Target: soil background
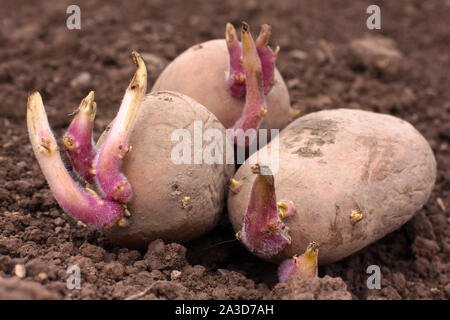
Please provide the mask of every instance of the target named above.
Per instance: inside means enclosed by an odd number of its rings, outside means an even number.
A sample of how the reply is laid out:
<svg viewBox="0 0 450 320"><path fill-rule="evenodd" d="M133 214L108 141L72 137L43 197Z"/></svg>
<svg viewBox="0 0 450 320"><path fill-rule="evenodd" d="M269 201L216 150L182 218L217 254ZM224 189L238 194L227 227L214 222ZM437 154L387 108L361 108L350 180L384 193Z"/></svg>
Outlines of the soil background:
<svg viewBox="0 0 450 320"><path fill-rule="evenodd" d="M81 30L68 30L66 9L73 1L42 1L0 0L0 192L0 298L111 299L139 298L148 299L259 299L270 298L295 299L446 299L450 297L449 272L450 140L450 0L372 1L265 1L261 0L203 1L76 1L81 9ZM149 69L149 88L166 64L191 45L215 38L223 38L226 21L238 26L243 19L249 22L255 35L261 23L273 25L271 44L282 47L277 64L289 87L292 105L304 114L323 109L348 107L392 114L411 122L428 140L436 156L438 172L435 188L427 204L403 227L359 252L339 262L319 268L320 279L276 285L276 266L260 261L247 252L234 238L234 233L225 216L217 229L199 239L183 245L155 240L145 253L113 246L100 232L73 220L58 207L34 158L26 132L25 115L27 96L36 89L42 94L52 127L60 139L71 119L70 114L89 90L95 90L98 109L95 133L97 138L115 114L134 69L129 57L132 50L143 53ZM380 265L382 275L381 290L368 290L366 268L370 265ZM368 30L366 9L371 3L381 6L381 30ZM66 285L69 265L78 265L81 270L81 289L69 290ZM366 48L358 40L369 36L385 36L377 45Z"/></svg>

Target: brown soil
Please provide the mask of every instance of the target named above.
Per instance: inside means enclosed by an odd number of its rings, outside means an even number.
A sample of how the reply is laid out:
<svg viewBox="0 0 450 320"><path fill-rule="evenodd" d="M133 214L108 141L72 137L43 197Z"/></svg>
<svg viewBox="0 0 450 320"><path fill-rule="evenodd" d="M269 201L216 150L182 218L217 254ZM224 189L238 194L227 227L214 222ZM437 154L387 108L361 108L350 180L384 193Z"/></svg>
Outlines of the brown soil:
<svg viewBox="0 0 450 320"><path fill-rule="evenodd" d="M450 143L450 0L389 2L380 4L382 12L382 31L370 31L365 27L366 7L375 1L162 1L77 1L82 10L82 31L69 31L66 27L66 8L72 1L47 1L1 0L0 7L0 122L3 133L0 137L0 298L124 299L130 296L136 298L249 299L273 298L446 299L450 297L449 271ZM130 50L145 52L152 84L166 63L193 44L214 38L223 37L225 21L238 25L244 18L256 29L262 22L273 25L272 43L281 45L278 66L289 86L293 106L306 113L322 109L343 107L363 109L392 114L410 121L427 138L435 153L438 165L436 186L428 203L402 228L358 253L340 262L319 268L320 279L276 285L276 267L252 257L237 241L232 241L234 234L225 216L218 228L200 239L184 245L154 241L146 253L115 247L99 232L73 220L58 207L34 159L27 135L24 120L27 95L36 89L42 93L54 132L60 137L71 118L69 114L91 88L95 91L99 109L96 132L97 137L114 115L134 68L129 59ZM382 290L367 290L365 269L372 264L381 266ZM82 290L70 290L66 288L67 267L76 264L82 269ZM368 35L388 37L373 49L354 41ZM387 50L376 54L376 49L384 46ZM25 270L26 274L22 280L16 278Z"/></svg>

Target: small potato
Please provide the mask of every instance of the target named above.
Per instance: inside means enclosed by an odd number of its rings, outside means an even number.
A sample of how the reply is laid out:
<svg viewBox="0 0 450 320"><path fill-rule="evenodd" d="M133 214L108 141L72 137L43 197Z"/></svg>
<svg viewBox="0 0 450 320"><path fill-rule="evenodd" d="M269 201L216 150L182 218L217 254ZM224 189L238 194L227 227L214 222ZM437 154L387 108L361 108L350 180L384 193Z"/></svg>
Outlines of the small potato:
<svg viewBox="0 0 450 320"><path fill-rule="evenodd" d="M234 165L220 164L208 164L203 161L199 164L176 164L171 160L172 149L180 140L172 141L171 136L175 129L187 129L191 136L191 142L194 143L194 121L202 121L203 130L218 129L226 139L225 129L217 119L204 106L181 94L169 92L150 93L144 98L129 138L132 150L124 157L122 171L131 183L133 191L132 200L126 205L131 213L127 227L115 226L105 229L105 233L114 243L131 248L145 248L150 241L159 238L169 241L188 241L209 231L215 226L223 209L227 183L234 170ZM105 133L99 140L98 145L103 144ZM194 150L192 150L192 160L194 156Z"/></svg>
<svg viewBox="0 0 450 320"><path fill-rule="evenodd" d="M352 254L400 227L412 217L427 201L433 188L436 176L436 162L430 146L420 133L406 121L392 116L357 110L338 109L317 112L299 118L284 129L276 139L253 155L239 169L233 179L243 184L239 193L230 192L228 198L228 209L231 222L236 231L241 230L255 176L250 169L252 162L269 166L274 174L276 198L292 200L296 209L295 215L282 220L290 230L291 244L270 260L278 261L303 252L312 240L320 243L319 263L323 265L334 262ZM278 172L275 165L261 154L269 149L273 152L279 142Z"/></svg>
<svg viewBox="0 0 450 320"><path fill-rule="evenodd" d="M232 96L226 81L226 74L228 70L229 58L225 39L217 39L198 44L188 49L167 66L155 82L152 91L165 90L180 92L192 98L203 105L213 113L226 128L230 128L241 117L245 102L245 98L237 98ZM290 100L287 88L278 70L275 69L274 85L270 92L265 96L267 111L260 128L265 129L282 129L289 123L290 109Z"/></svg>

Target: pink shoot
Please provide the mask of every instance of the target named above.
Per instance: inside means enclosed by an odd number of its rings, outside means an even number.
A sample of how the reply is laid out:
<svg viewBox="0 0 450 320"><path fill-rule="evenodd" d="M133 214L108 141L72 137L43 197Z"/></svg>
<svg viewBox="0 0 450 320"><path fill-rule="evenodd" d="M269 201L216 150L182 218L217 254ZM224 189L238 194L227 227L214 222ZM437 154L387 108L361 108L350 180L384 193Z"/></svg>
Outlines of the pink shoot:
<svg viewBox="0 0 450 320"><path fill-rule="evenodd" d="M245 73L242 66L242 48L237 38L236 31L231 23L227 23L226 28L226 41L229 54L229 70L227 74L227 83L233 96L238 97L244 96L245 92L246 82ZM278 45L274 52L268 44L271 33L271 26L265 23L261 28L260 32L256 40L256 46L262 69L262 75L264 94L268 94L274 85L275 64L280 47Z"/></svg>
<svg viewBox="0 0 450 320"><path fill-rule="evenodd" d="M318 262L319 244L315 242L311 242L308 246L304 254L299 257L294 256L294 257L286 260L281 263L278 269L278 274L279 282L287 282L289 279L297 277L302 278L312 278L317 277L318 273Z"/></svg>
<svg viewBox="0 0 450 320"><path fill-rule="evenodd" d="M234 194L236 194L240 192L242 186L242 182L236 180L232 178L230 181L229 188Z"/></svg>
<svg viewBox="0 0 450 320"><path fill-rule="evenodd" d="M226 23L226 42L229 54L229 69L227 75L227 83L230 89L232 95L238 97L243 97L245 93L245 77L243 68L241 63L242 55L242 50L241 46L237 37L236 31L234 27L231 23Z"/></svg>
<svg viewBox="0 0 450 320"><path fill-rule="evenodd" d="M267 95L272 88L274 84L275 64L276 60L279 50L279 46L276 47L275 52L268 46L268 42L271 34L271 27L266 24L261 26L260 33L256 40L256 46L257 50L261 63L262 68L263 80L264 93Z"/></svg>
<svg viewBox="0 0 450 320"><path fill-rule="evenodd" d="M97 154L97 151L92 136L93 125L96 113L96 104L94 101L94 93L92 90L88 96L83 99L78 109L78 112L72 121L66 133L63 138L63 143L70 159L73 170L83 179L92 184L94 180L94 174L92 166L93 161Z"/></svg>
<svg viewBox="0 0 450 320"><path fill-rule="evenodd" d="M350 220L352 224L353 225L354 225L363 219L363 214L361 213L359 209L354 209L356 210L352 210L350 214Z"/></svg>
<svg viewBox="0 0 450 320"><path fill-rule="evenodd" d="M277 204L278 216L281 218L279 219L284 219L289 217L295 214L296 210L294 204L291 200L280 200L282 201L278 201Z"/></svg>
<svg viewBox="0 0 450 320"><path fill-rule="evenodd" d="M245 73L246 85L246 99L244 108L241 116L229 131L232 137L234 142L238 147L242 147L250 145L252 141L256 136L256 132L259 128L263 118L267 112L263 89L262 78L262 67L257 52L256 47L250 32L250 29L247 23L243 22L242 25L242 42L243 54L242 65ZM246 131L251 129L254 130L255 134L251 136L245 136Z"/></svg>
<svg viewBox="0 0 450 320"><path fill-rule="evenodd" d="M61 207L74 217L89 225L101 228L109 226L115 223L124 225L125 221L123 217L123 208L119 203L101 199L94 192L89 189L84 190L74 181L65 167L61 158L56 140L50 128L42 99L39 93L35 92L28 98L27 111L27 127L33 150L43 173L57 201Z"/></svg>
<svg viewBox="0 0 450 320"><path fill-rule="evenodd" d="M147 71L144 62L138 53L133 52L133 59L137 66L137 70L126 91L119 111L100 151L94 162L96 181L98 186L106 199L113 200L123 203L127 202L131 199L132 193L131 186L126 177L120 171L121 162L125 155L131 150L131 146L127 145L128 136L132 128L138 111L146 91L147 79Z"/></svg>
<svg viewBox="0 0 450 320"><path fill-rule="evenodd" d="M265 258L270 258L276 255L291 243L291 239L288 228L282 221L278 213L273 175L269 167L256 165L251 169L257 176L253 183L250 196L249 202L242 229L236 236L251 252L260 257Z"/></svg>

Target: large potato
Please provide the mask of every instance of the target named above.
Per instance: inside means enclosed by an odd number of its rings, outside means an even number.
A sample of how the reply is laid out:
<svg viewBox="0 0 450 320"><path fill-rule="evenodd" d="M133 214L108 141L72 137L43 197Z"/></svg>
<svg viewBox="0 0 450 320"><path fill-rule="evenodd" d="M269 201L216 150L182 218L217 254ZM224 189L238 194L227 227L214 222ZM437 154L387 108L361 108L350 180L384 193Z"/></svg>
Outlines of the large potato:
<svg viewBox="0 0 450 320"><path fill-rule="evenodd" d="M216 39L199 44L189 48L168 65L155 82L152 91L169 90L182 93L194 99L210 110L222 123L226 128L230 128L240 118L245 102L244 98L233 97L226 82L226 73L228 69L229 57L225 39ZM290 109L290 101L287 88L278 70L275 68L274 86L266 96L267 113L263 120L260 128L269 129L282 129L289 123Z"/></svg>
<svg viewBox="0 0 450 320"><path fill-rule="evenodd" d="M255 175L250 170L251 163L259 162L270 166L274 174L277 199L288 199L293 201L297 211L295 215L284 221L291 231L292 243L272 260L279 260L303 253L309 242L317 240L320 244L319 264L326 264L339 260L361 249L403 225L407 221L424 205L431 193L436 178L436 163L430 146L420 133L406 121L387 115L355 110L339 109L318 112L307 115L298 119L285 128L276 139L253 155L240 167L234 178L244 183L239 194L229 193L228 206L230 220L236 231L241 229ZM262 156L262 153L275 146L279 142L279 169ZM352 212L363 214L363 219L355 223L350 216Z"/></svg>
<svg viewBox="0 0 450 320"><path fill-rule="evenodd" d="M172 149L179 141L171 141L172 132L177 129L187 129L190 133L192 143L194 139L194 121L202 121L203 131L210 129L218 129L226 140L225 129L215 116L200 104L181 94L170 92L158 92L145 96L130 136L129 144L132 148L131 152L124 157L122 170L131 184L133 191L133 198L127 205L131 215L128 226L124 227L115 226L105 230L106 235L115 243L128 247L144 248L150 241L159 238L170 241L188 241L209 231L215 226L224 207L225 192L230 178L234 171L234 165L218 164L208 164L203 161L199 164L174 164L171 158ZM104 140L104 134L99 140L99 146ZM210 142L204 142L202 151L206 145ZM191 152L193 160L194 152L193 147Z"/></svg>

